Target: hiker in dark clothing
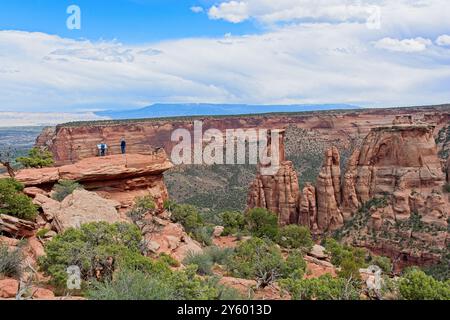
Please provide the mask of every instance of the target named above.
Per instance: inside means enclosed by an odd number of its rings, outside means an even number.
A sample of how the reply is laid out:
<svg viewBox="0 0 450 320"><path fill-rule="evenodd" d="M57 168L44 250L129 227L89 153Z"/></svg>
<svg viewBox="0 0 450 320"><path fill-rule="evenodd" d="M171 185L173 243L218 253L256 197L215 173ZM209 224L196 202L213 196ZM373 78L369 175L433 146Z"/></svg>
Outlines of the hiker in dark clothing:
<svg viewBox="0 0 450 320"><path fill-rule="evenodd" d="M122 154L125 154L126 152L126 143L125 138L122 138L121 143L121 150Z"/></svg>
<svg viewBox="0 0 450 320"><path fill-rule="evenodd" d="M106 144L102 142L100 146L100 153L102 157L106 155L107 144L106 146Z"/></svg>

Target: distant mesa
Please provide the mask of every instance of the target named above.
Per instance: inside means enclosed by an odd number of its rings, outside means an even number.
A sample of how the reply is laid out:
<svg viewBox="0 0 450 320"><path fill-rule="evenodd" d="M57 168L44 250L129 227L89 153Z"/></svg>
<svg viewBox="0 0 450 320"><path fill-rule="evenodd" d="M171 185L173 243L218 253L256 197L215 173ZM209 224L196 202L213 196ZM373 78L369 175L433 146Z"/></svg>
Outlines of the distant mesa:
<svg viewBox="0 0 450 320"><path fill-rule="evenodd" d="M259 105L237 104L155 104L141 109L113 111L113 110L98 112L94 113L98 116L110 118L115 120L128 119L156 118L190 116L206 116L235 115L254 114L277 113L319 111L334 110L344 110L359 109L359 107L345 104L318 104L278 105Z"/></svg>

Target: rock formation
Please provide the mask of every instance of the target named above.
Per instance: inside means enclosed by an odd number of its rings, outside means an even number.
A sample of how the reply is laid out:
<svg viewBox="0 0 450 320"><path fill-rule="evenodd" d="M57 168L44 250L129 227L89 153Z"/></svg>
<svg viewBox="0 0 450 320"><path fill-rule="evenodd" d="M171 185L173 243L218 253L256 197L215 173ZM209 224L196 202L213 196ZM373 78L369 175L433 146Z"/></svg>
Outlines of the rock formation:
<svg viewBox="0 0 450 320"><path fill-rule="evenodd" d="M33 235L35 230L37 226L34 222L24 220L4 214L0 214L0 231L15 237L29 237Z"/></svg>
<svg viewBox="0 0 450 320"><path fill-rule="evenodd" d="M179 224L174 223L167 219L153 216L148 216L145 220L140 222L144 224L141 229L145 240L148 255L166 253L181 263L189 253L202 253L203 250L201 245L190 237L185 231L183 227Z"/></svg>
<svg viewBox="0 0 450 320"><path fill-rule="evenodd" d="M439 261L441 256L445 254L448 238L447 222L450 212L449 198L442 191L445 181L445 172L438 154L433 132L435 127L423 124L410 124L398 119L393 126L373 129L365 139L361 148L355 151L348 161L347 170L344 176L342 194L342 209L345 218L351 222L349 227L344 232L345 240L355 245L369 248L378 253L387 255L394 259L397 269L413 264L427 264ZM368 221L364 217L368 213ZM361 212L357 208L363 208Z"/></svg>
<svg viewBox="0 0 450 320"><path fill-rule="evenodd" d="M445 176L442 170L441 162L438 156L433 134L434 127L423 125L410 125L406 126L383 127L372 130L364 141L360 150L356 150L349 160L347 171L344 177L343 194L343 206L345 211L354 213L354 208L359 206L373 198L385 195L393 195L393 208L395 215L403 219L409 218L411 211L409 198L413 191L427 197L435 190L441 190L445 180Z"/></svg>
<svg viewBox="0 0 450 320"><path fill-rule="evenodd" d="M334 147L326 151L324 163L319 174L316 185L317 197L317 223L319 230L326 231L336 230L343 225L343 217L339 207L341 200L340 165L340 157L337 148Z"/></svg>
<svg viewBox="0 0 450 320"><path fill-rule="evenodd" d="M171 139L171 135L174 130L181 129L193 130L193 123L191 118L185 119L175 118L177 119L157 119L125 121L101 121L59 125L55 128L46 128L38 138L36 142L38 146L47 146L52 152L57 165L73 163L83 159L93 157L98 154L97 145L103 141L109 145L110 154L120 154L120 141L123 136L127 141L127 150L131 153L147 154L162 146L169 155L174 145ZM385 125L390 125L395 118L412 115L416 118L425 117L439 125L449 122L450 116L448 105L443 107L413 108L399 108L364 110L315 112L294 114L242 116L238 117L209 117L199 118L203 123L204 131L213 128L221 130L230 129L264 128L271 129L287 128L290 124L305 129L313 129L326 139L331 141L337 139L348 140L350 136L364 137L372 128Z"/></svg>
<svg viewBox="0 0 450 320"><path fill-rule="evenodd" d="M259 166L257 176L251 185L247 201L247 208L253 208L258 207L267 209L277 214L280 226L298 222L300 196L299 185L296 171L294 170L292 162L284 160L284 130L280 130L280 162L278 171L272 175L266 175L261 171L265 167ZM269 143L268 147L269 151L271 147Z"/></svg>
<svg viewBox="0 0 450 320"><path fill-rule="evenodd" d="M163 173L172 167L172 165L163 149L158 152L151 155L132 154L90 158L85 159L72 165L39 169L27 169L19 171L16 176L16 179L25 185L30 193L38 193L37 189L30 190L30 187L37 188L48 191L60 180L71 180L79 182L87 190L96 192L105 198L117 201L121 204L122 208L127 208L131 206L135 197L151 194L157 205L161 208L164 202L168 197L168 193L163 178Z"/></svg>
<svg viewBox="0 0 450 320"><path fill-rule="evenodd" d="M310 230L314 233L318 233L317 214L317 206L316 193L316 189L311 183L307 183L303 190L301 195L300 206L300 210L298 224L309 227Z"/></svg>

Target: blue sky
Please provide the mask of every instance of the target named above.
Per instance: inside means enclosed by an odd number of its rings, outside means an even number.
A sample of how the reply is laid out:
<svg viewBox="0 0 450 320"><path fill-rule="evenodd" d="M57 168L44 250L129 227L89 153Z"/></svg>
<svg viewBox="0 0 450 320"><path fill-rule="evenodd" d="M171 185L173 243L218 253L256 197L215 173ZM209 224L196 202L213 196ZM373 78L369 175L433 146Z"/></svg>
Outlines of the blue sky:
<svg viewBox="0 0 450 320"><path fill-rule="evenodd" d="M206 6L214 1L174 0L70 0L35 0L7 1L3 0L0 12L0 29L11 30L37 31L72 38L85 38L93 40L104 39L117 39L122 42L130 44L198 36L203 37L222 36L227 33L239 35L259 32L255 24L249 21L237 24L221 20L210 20L207 16L194 13L191 8L197 6ZM82 10L82 30L68 30L65 23L68 16L66 12L67 6L77 4Z"/></svg>
<svg viewBox="0 0 450 320"><path fill-rule="evenodd" d="M307 104L342 103L373 107L438 104L450 102L450 25L448 0L135 0L34 0L1 0L0 21L0 111L52 111L89 112L97 110L137 108L156 103ZM70 30L66 27L67 7L73 3L81 8L81 30Z"/></svg>

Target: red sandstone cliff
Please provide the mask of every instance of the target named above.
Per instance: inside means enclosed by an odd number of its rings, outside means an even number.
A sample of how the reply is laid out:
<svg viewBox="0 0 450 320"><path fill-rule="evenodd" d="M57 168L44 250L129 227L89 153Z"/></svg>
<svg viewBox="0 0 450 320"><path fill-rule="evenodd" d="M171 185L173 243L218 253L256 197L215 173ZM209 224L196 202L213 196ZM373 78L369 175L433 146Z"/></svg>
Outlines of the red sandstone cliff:
<svg viewBox="0 0 450 320"><path fill-rule="evenodd" d="M440 160L433 132L436 127L422 123L410 124L410 117L396 119L392 125L372 129L363 142L360 148L356 149L348 160L345 173L341 175L339 151L334 147L326 151L323 164L315 185L307 183L301 193L298 189L298 179L291 162L285 160L277 173L270 176L262 176L260 172L250 188L248 203L248 208L259 207L266 208L278 214L280 225L296 223L307 226L316 234L337 230L344 226L344 220L349 221L342 231L345 241L391 256L396 262L397 267L413 264L424 264L437 262L444 253L450 239L447 228L450 211L449 197L443 193L448 166Z"/></svg>
<svg viewBox="0 0 450 320"><path fill-rule="evenodd" d="M120 142L123 136L127 141L127 152L132 153L147 154L160 147L164 148L169 155L174 144L171 140L171 134L176 129L182 128L193 131L193 118L177 119L165 119L89 122L60 125L55 128L46 128L37 139L37 146L46 146L51 150L58 165L73 163L83 159L96 156L98 152L96 146L103 141L109 145L109 154L120 154ZM338 111L316 112L292 114L214 117L196 117L195 119L203 121L204 131L213 128L221 130L230 129L243 129L254 128L275 129L286 128L291 125L297 126L298 128L315 130L322 135L324 139L350 141L348 137L364 137L373 128L385 125L389 125L398 117L409 115L442 126L450 121L450 105L441 107L419 108L378 109L353 111Z"/></svg>
<svg viewBox="0 0 450 320"><path fill-rule="evenodd" d="M87 190L96 192L106 198L118 201L125 208L131 206L135 197L151 194L154 198L157 204L162 208L163 203L168 197L168 193L163 178L163 173L173 166L163 149L158 152L151 155L132 154L90 158L85 159L72 165L39 169L27 169L19 171L16 176L17 180L24 184L27 188L32 187L37 187L48 191L60 180L73 180L79 182Z"/></svg>

